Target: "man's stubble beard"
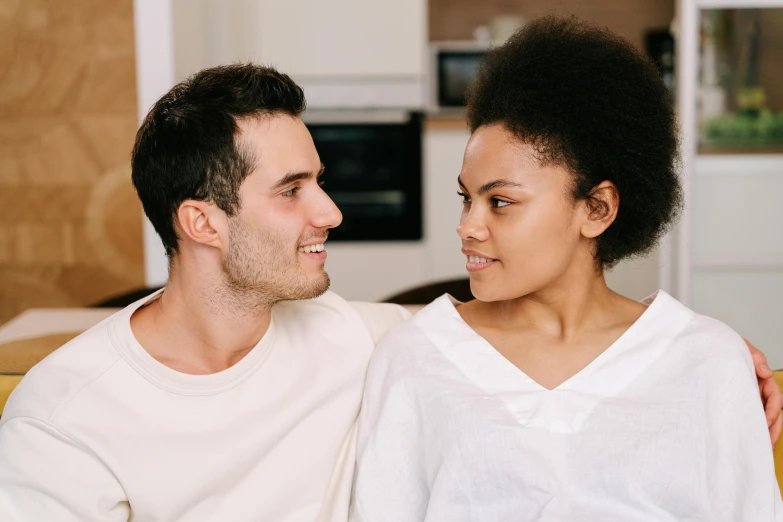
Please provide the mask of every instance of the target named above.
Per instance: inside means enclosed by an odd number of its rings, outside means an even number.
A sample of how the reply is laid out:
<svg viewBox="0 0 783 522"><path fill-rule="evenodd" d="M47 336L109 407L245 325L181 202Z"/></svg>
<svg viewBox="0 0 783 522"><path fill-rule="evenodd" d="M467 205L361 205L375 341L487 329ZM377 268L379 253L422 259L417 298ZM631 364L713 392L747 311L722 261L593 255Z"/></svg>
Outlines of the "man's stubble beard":
<svg viewBox="0 0 783 522"><path fill-rule="evenodd" d="M241 218L236 217L229 220L229 251L223 263L223 275L226 297L235 302L235 306L251 310L270 307L280 301L310 299L320 296L328 290L330 283L329 275L323 272L319 278L308 277L299 264L297 245L292 245L284 240L281 234L270 233L262 234L251 230Z"/></svg>

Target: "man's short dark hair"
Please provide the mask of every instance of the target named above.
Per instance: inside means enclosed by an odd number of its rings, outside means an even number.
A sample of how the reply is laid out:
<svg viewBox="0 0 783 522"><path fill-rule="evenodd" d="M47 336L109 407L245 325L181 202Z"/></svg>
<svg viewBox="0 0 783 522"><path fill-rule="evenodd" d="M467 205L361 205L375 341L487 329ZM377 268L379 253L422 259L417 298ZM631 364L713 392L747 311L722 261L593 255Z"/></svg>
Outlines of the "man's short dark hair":
<svg viewBox="0 0 783 522"><path fill-rule="evenodd" d="M471 132L483 125L501 123L522 142L534 146L542 163L565 165L574 175L574 197L578 200L588 199L592 188L607 179L617 186L621 198L616 220L597 240L596 259L606 267L624 258L647 253L675 220L680 209L682 198L677 172L678 139L673 100L653 64L630 43L609 31L576 20L545 17L532 22L503 45L488 54L468 97L468 121Z"/></svg>
<svg viewBox="0 0 783 522"><path fill-rule="evenodd" d="M211 202L231 216L239 210L238 189L255 164L255 158L235 141L239 119L284 114L297 117L305 110L305 100L302 89L287 76L271 68L253 64L236 64L210 68L197 73L174 87L153 106L137 133L132 155L132 180L147 216L161 238L169 258L178 251L175 217L179 205L187 198Z"/></svg>

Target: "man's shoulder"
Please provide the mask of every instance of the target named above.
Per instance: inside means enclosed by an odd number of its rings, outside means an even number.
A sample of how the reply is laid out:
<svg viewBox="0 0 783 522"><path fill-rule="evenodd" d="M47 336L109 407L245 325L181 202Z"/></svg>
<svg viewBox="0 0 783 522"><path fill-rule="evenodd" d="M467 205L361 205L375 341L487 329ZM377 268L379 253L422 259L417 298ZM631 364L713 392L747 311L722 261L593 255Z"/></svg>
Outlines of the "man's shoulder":
<svg viewBox="0 0 783 522"><path fill-rule="evenodd" d="M388 303L382 303L360 302L357 301L349 303L361 318L370 332L376 344L377 344L384 335L393 328L411 318L412 315L410 311L399 305Z"/></svg>
<svg viewBox="0 0 783 522"><path fill-rule="evenodd" d="M334 292L329 291L314 299L282 302L275 306L274 313L277 322L294 322L298 328L303 328L310 323L319 327L326 323L333 328L348 328L351 323L362 326L369 332L375 343L391 328L411 317L411 313L402 306L394 304L351 301L347 301Z"/></svg>
<svg viewBox="0 0 783 522"><path fill-rule="evenodd" d="M2 415L3 422L14 417L30 417L51 423L60 411L85 388L99 378L119 360L120 356L113 346L109 329L112 316L87 330L55 350L37 364L26 374L10 396Z"/></svg>

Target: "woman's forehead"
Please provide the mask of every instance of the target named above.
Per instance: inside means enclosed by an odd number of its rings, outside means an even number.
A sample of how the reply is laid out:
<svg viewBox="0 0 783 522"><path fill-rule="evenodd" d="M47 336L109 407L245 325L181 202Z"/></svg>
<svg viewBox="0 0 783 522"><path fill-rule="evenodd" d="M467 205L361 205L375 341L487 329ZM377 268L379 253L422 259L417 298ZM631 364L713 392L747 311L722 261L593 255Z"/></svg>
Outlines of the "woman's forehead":
<svg viewBox="0 0 783 522"><path fill-rule="evenodd" d="M507 179L522 182L524 178L537 175L542 168L534 147L520 141L500 124L481 127L472 134L465 151L462 169L460 176L463 182L483 183L484 178L496 178L500 176Z"/></svg>

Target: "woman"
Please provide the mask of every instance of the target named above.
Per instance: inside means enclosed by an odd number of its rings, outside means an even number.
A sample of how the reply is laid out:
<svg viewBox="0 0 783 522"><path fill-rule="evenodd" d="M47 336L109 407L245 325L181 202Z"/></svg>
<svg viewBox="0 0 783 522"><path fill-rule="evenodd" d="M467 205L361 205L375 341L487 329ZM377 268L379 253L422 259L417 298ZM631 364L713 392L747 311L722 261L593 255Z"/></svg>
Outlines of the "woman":
<svg viewBox="0 0 783 522"><path fill-rule="evenodd" d="M475 300L461 305L444 295L389 335L379 345L371 363L361 419L353 518L368 521L630 521L655 520L754 521L783 520L783 511L751 359L741 338L724 324L695 313L661 291L644 306L608 290L602 272L620 260L649 252L673 221L681 204L681 191L675 169L677 154L676 125L670 97L652 65L628 43L605 31L575 21L547 18L536 21L488 56L469 100L468 119L472 133L457 184L464 203L459 229Z"/></svg>

